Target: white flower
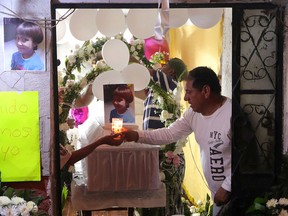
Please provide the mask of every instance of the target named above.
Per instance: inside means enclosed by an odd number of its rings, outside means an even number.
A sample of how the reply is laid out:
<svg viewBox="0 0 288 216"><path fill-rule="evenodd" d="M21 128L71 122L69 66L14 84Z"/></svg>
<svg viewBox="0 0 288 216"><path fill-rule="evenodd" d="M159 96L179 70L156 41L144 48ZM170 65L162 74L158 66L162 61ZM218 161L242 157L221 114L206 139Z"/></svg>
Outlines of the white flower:
<svg viewBox="0 0 288 216"><path fill-rule="evenodd" d="M174 89L173 92L174 97L177 105L180 106L180 102L182 97L182 87L181 83L178 83L177 88Z"/></svg>
<svg viewBox="0 0 288 216"><path fill-rule="evenodd" d="M160 181L164 181L165 180L165 176L164 172L161 171L159 174L159 177Z"/></svg>
<svg viewBox="0 0 288 216"><path fill-rule="evenodd" d="M284 198L280 198L278 202L279 206L280 205L288 206L288 199Z"/></svg>
<svg viewBox="0 0 288 216"><path fill-rule="evenodd" d="M68 79L66 83L66 87L70 87L74 85L75 81L70 79Z"/></svg>
<svg viewBox="0 0 288 216"><path fill-rule="evenodd" d="M189 208L191 213L196 213L196 207L192 205L193 206L189 206L191 207Z"/></svg>
<svg viewBox="0 0 288 216"><path fill-rule="evenodd" d="M182 145L177 145L178 141L176 144L176 147L173 153L175 154L179 154L183 153L183 149Z"/></svg>
<svg viewBox="0 0 288 216"><path fill-rule="evenodd" d="M267 201L266 206L270 209L274 207L275 208L277 204L278 204L277 199L271 199Z"/></svg>
<svg viewBox="0 0 288 216"><path fill-rule="evenodd" d="M136 51L134 51L132 55L133 57L138 58L140 58L138 56L138 52Z"/></svg>
<svg viewBox="0 0 288 216"><path fill-rule="evenodd" d="M61 106L58 106L59 116L62 112L63 111Z"/></svg>
<svg viewBox="0 0 288 216"><path fill-rule="evenodd" d="M103 69L108 66L106 64L102 59L101 61L97 61L96 66L98 69Z"/></svg>
<svg viewBox="0 0 288 216"><path fill-rule="evenodd" d="M160 96L159 97L158 95L157 100L159 104L163 104L164 102L163 98Z"/></svg>
<svg viewBox="0 0 288 216"><path fill-rule="evenodd" d="M70 129L69 125L65 122L65 123L60 124L59 129L61 131L65 132L69 130Z"/></svg>
<svg viewBox="0 0 288 216"><path fill-rule="evenodd" d="M136 48L138 49L136 50L141 50L142 49L142 45L140 44L138 44Z"/></svg>
<svg viewBox="0 0 288 216"><path fill-rule="evenodd" d="M179 140L178 140L176 144L176 147L180 146L178 147L182 148L185 147L186 143L188 142L187 138L183 138Z"/></svg>
<svg viewBox="0 0 288 216"><path fill-rule="evenodd" d="M15 196L11 198L12 205L13 204L17 205L20 204L27 202L23 199L23 198Z"/></svg>
<svg viewBox="0 0 288 216"><path fill-rule="evenodd" d="M28 201L27 204L27 208L33 213L37 213L38 211L38 206L32 201Z"/></svg>
<svg viewBox="0 0 288 216"><path fill-rule="evenodd" d="M93 44L89 44L86 48L86 50L88 53L89 54L94 52L94 49L92 45Z"/></svg>
<svg viewBox="0 0 288 216"><path fill-rule="evenodd" d="M0 196L0 206L5 206L10 204L11 202L11 200L6 196Z"/></svg>
<svg viewBox="0 0 288 216"><path fill-rule="evenodd" d="M204 203L200 200L198 200L197 203L198 206L200 206Z"/></svg>
<svg viewBox="0 0 288 216"><path fill-rule="evenodd" d="M30 216L30 210L25 204L21 204L23 205L19 206L19 213L20 211L21 216Z"/></svg>
<svg viewBox="0 0 288 216"><path fill-rule="evenodd" d="M168 119L173 117L173 114L169 113L167 110L163 110L161 111L160 120L162 121L166 121Z"/></svg>
<svg viewBox="0 0 288 216"><path fill-rule="evenodd" d="M74 55L69 55L68 57L68 61L70 65L73 65L76 61L76 59Z"/></svg>
<svg viewBox="0 0 288 216"><path fill-rule="evenodd" d="M82 49L78 49L80 50L77 50L75 54L80 58L83 58L84 54L84 50Z"/></svg>
<svg viewBox="0 0 288 216"><path fill-rule="evenodd" d="M12 206L10 207L6 207L2 208L2 209L1 213L0 211L1 215L2 216L2 215L5 216L3 215L8 216L15 216L19 215L19 211L18 211L16 206Z"/></svg>
<svg viewBox="0 0 288 216"><path fill-rule="evenodd" d="M130 49L131 52L134 52L135 51L135 47L133 46L131 46Z"/></svg>

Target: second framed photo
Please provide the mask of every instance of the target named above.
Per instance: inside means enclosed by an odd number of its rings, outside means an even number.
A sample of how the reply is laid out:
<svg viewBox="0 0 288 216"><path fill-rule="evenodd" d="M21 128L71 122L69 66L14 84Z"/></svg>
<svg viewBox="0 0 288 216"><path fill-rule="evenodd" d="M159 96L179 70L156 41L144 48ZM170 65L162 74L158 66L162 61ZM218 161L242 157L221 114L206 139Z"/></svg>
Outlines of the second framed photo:
<svg viewBox="0 0 288 216"><path fill-rule="evenodd" d="M132 84L111 84L107 85L103 85L104 101L104 113L105 125L109 125L112 123L112 119L115 118L119 118L123 119L123 123L124 125L135 124L135 115L134 92L134 85Z"/></svg>

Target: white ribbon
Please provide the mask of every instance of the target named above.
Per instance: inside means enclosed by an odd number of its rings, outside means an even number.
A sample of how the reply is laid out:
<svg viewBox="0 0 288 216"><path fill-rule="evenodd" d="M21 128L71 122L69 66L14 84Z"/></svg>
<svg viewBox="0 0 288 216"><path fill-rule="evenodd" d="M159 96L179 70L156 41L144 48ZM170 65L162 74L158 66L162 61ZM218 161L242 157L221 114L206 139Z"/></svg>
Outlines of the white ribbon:
<svg viewBox="0 0 288 216"><path fill-rule="evenodd" d="M154 28L155 35L155 39L160 40L162 40L163 35L165 35L169 29L169 0L158 0L158 9L157 20L156 24ZM160 7L161 5L161 9Z"/></svg>

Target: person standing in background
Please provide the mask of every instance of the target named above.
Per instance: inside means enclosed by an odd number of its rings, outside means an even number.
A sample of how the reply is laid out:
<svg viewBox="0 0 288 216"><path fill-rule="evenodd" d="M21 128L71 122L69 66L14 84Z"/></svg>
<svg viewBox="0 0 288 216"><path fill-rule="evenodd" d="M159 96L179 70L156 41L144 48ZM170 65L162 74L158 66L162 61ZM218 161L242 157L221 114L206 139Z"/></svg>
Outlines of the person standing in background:
<svg viewBox="0 0 288 216"><path fill-rule="evenodd" d="M182 76L187 73L187 68L185 64L181 59L177 58L171 58L160 70L156 70L151 71L151 78L155 83L160 85L161 88L167 92L172 91L177 87L178 82L182 80ZM154 93L152 89L149 89L146 98L144 102L143 127L144 130L154 129L158 128L162 128L165 126L163 122L161 122L160 118L161 110L158 106L153 103L154 97Z"/></svg>

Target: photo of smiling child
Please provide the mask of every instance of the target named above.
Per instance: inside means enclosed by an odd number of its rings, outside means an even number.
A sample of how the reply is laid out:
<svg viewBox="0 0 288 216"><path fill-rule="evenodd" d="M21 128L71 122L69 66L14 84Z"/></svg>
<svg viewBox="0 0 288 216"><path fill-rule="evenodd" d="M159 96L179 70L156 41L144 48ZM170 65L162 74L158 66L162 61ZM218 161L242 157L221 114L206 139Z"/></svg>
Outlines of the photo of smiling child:
<svg viewBox="0 0 288 216"><path fill-rule="evenodd" d="M121 118L123 119L123 123L135 123L134 99L134 87L133 85L123 84L114 84L110 85L104 85L104 93L105 115L107 120L109 114L109 123L113 122L112 121L112 118Z"/></svg>
<svg viewBox="0 0 288 216"><path fill-rule="evenodd" d="M15 47L19 50L12 53L10 67L11 70L37 70L41 71L45 70L43 61L39 55L37 51L39 44L43 42L44 38L43 32L40 26L33 22L24 21L19 19L15 20L10 20L14 18L11 18L3 22L6 23L13 23L15 30L9 29L6 32L4 28L5 42L11 38L14 31L14 38L10 42L10 46L8 46L9 42L5 48L5 52L7 48L11 53L11 42L13 41ZM15 28L16 23L17 27ZM3 18L6 19L8 18Z"/></svg>

